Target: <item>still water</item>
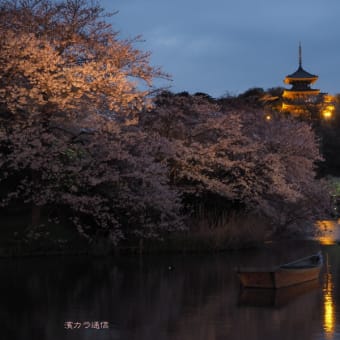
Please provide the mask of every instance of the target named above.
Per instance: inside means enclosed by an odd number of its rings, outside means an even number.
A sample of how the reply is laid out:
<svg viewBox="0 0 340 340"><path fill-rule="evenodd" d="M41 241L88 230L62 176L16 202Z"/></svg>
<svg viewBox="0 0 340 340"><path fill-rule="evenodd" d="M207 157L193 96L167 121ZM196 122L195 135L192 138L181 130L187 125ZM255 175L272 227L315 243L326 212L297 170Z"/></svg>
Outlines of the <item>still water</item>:
<svg viewBox="0 0 340 340"><path fill-rule="evenodd" d="M13 259L0 259L0 339L9 340L117 339L128 340L168 340L277 339L328 339L340 339L340 245L321 245L322 254L327 261L319 281L283 291L254 292L241 289L234 271L235 266L251 263L263 262L272 263L291 260L286 254L292 257L320 248L317 242L296 242L282 247L270 245L263 249L212 255L192 255L128 257L123 259L107 259L82 257Z"/></svg>

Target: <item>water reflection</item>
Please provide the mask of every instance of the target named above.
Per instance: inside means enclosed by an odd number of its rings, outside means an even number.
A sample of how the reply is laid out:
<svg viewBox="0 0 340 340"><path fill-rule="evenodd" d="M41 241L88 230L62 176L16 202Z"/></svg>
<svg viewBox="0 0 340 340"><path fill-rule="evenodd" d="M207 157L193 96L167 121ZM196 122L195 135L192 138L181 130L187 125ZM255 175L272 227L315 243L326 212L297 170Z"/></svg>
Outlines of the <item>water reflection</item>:
<svg viewBox="0 0 340 340"><path fill-rule="evenodd" d="M333 299L333 288L332 275L329 271L327 274L326 272L326 277L323 288L324 298L324 330L326 335L326 339L333 339L335 328L335 321L336 323L335 316L335 305Z"/></svg>
<svg viewBox="0 0 340 340"><path fill-rule="evenodd" d="M239 297L239 305L245 306L264 307L282 307L287 305L293 301L306 294L313 291L317 290L320 286L319 280L312 280L300 284L277 289L253 288L245 288L241 287Z"/></svg>
<svg viewBox="0 0 340 340"><path fill-rule="evenodd" d="M309 339L313 340L332 339L339 337L339 321L337 305L340 301L340 246L323 247L323 253L329 255L329 275L324 271L320 286L312 282L280 291L268 291L262 296L247 292L241 300L242 292L233 268L246 263L272 261L284 262L292 259L286 256L297 257L305 252L305 246L296 244L280 249L269 249L270 253L253 250L216 255L189 255L115 259L97 259L85 258L5 260L0 261L0 339L37 340L114 340L208 340ZM83 329L68 331L64 329L64 321L97 321L109 321L109 330L91 330Z"/></svg>

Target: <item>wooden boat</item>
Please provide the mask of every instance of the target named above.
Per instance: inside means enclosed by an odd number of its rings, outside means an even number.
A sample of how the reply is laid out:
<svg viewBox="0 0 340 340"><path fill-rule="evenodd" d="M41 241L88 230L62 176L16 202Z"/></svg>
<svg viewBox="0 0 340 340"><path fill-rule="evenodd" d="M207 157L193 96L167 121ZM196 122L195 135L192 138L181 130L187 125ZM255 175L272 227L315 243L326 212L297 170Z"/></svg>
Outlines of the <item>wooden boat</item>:
<svg viewBox="0 0 340 340"><path fill-rule="evenodd" d="M237 269L237 273L241 282L244 287L263 288L278 288L290 286L309 281L317 279L319 276L320 270L322 266L322 256L320 251L319 253L299 259L293 262L287 263L276 267L268 268L258 268L246 267Z"/></svg>

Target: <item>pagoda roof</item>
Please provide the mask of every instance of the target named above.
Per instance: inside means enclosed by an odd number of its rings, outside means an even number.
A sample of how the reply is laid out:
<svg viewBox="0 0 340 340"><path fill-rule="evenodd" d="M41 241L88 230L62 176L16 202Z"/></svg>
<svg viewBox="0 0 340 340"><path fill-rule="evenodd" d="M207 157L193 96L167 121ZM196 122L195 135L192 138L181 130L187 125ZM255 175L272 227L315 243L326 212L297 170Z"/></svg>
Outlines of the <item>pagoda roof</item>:
<svg viewBox="0 0 340 340"><path fill-rule="evenodd" d="M297 93L295 94L303 93L307 93L305 94L312 93L320 93L320 89L312 89L308 88L310 89L285 89L284 92Z"/></svg>
<svg viewBox="0 0 340 340"><path fill-rule="evenodd" d="M304 79L311 80L315 80L319 77L316 75L311 74L303 69L301 65L300 65L298 69L293 73L287 76L286 79L297 80Z"/></svg>
<svg viewBox="0 0 340 340"><path fill-rule="evenodd" d="M302 50L301 43L299 43L299 66L297 70L293 73L289 75L287 75L284 81L284 82L288 84L292 84L295 82L303 81L304 82L310 83L310 84L315 82L318 78L318 76L310 73L304 70L302 66Z"/></svg>

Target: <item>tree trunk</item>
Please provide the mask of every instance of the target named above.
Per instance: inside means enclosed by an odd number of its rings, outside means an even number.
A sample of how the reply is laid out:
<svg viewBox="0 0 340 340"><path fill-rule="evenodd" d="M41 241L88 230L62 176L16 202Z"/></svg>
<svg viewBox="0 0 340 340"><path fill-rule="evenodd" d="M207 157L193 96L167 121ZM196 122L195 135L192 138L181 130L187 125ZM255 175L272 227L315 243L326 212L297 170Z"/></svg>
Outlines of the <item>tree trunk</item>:
<svg viewBox="0 0 340 340"><path fill-rule="evenodd" d="M37 226L40 222L41 218L42 208L41 206L38 206L34 203L32 203L31 218L31 222L32 226Z"/></svg>

